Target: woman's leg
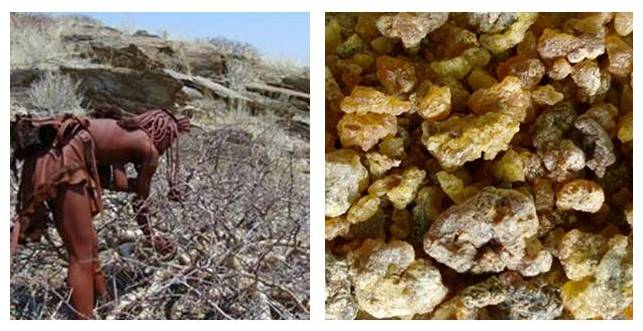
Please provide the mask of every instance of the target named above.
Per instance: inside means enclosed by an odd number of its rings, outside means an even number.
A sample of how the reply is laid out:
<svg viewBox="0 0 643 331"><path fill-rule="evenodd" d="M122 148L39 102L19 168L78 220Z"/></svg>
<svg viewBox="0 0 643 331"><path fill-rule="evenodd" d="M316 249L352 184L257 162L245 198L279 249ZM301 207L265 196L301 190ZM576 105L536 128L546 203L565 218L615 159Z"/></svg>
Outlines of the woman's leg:
<svg viewBox="0 0 643 331"><path fill-rule="evenodd" d="M100 262L98 255L98 247L96 243L93 250L94 264L94 287L95 295L100 297L104 300L109 300L110 297L107 290L107 284Z"/></svg>
<svg viewBox="0 0 643 331"><path fill-rule="evenodd" d="M91 318L94 306L95 274L97 237L93 229L89 198L85 184L61 186L54 202L54 216L57 228L62 238L69 255L68 283L72 291L72 303L77 313L79 318Z"/></svg>

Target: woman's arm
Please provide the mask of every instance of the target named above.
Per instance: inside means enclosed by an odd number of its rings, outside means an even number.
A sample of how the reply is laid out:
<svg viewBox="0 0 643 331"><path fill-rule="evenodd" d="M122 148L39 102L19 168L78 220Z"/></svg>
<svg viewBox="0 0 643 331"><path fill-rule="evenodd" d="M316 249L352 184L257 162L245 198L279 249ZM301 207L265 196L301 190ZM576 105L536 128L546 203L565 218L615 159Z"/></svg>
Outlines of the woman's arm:
<svg viewBox="0 0 643 331"><path fill-rule="evenodd" d="M114 180L113 185L113 189L117 191L132 192L132 188L129 183L126 172L125 165L123 164L115 164L113 167L113 176Z"/></svg>

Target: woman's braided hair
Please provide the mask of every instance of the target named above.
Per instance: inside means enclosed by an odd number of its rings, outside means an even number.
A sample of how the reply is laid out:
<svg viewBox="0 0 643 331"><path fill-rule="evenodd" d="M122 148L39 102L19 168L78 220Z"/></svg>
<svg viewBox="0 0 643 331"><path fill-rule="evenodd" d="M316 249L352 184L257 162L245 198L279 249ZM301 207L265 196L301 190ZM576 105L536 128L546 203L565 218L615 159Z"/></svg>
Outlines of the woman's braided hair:
<svg viewBox="0 0 643 331"><path fill-rule="evenodd" d="M177 179L180 159L179 161L178 135L184 132L188 132L190 128L190 119L186 117L179 119L167 110L161 109L146 112L131 118L119 120L118 124L125 129L130 130L142 129L150 137L159 154L163 154L165 151L170 150L167 154L167 171L166 175L170 189L170 194L177 194L174 191ZM173 143L177 140L177 144Z"/></svg>

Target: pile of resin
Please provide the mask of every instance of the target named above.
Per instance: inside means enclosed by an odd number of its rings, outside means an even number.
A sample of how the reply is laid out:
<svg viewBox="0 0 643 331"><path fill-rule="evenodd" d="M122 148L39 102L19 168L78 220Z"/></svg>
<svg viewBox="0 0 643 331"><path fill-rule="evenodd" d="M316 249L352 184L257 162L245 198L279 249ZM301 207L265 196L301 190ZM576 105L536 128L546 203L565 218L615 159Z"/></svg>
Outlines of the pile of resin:
<svg viewBox="0 0 643 331"><path fill-rule="evenodd" d="M630 319L633 314L632 242L633 68L632 13L365 13L361 14L331 13L326 16L326 154L325 159L326 317L330 319Z"/></svg>

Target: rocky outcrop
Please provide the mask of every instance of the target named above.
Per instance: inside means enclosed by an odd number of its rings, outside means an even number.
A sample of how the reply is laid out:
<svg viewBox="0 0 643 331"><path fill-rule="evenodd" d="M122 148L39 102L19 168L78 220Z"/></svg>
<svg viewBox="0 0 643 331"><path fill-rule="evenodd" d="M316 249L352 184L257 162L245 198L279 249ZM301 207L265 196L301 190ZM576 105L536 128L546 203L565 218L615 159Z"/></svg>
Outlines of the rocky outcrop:
<svg viewBox="0 0 643 331"><path fill-rule="evenodd" d="M304 92L309 94L310 92L310 79L307 77L288 76L281 79L281 80L284 86L285 87L299 91Z"/></svg>
<svg viewBox="0 0 643 331"><path fill-rule="evenodd" d="M205 41L199 42L189 42L168 40L145 31L137 31L131 35L106 26L80 23L76 24L62 39L74 46L77 52L83 57L89 59L92 63L123 67L140 70L145 69L170 69L197 76L219 79L224 77L226 61L232 59L246 62L258 71L259 75L266 84L276 87L306 93L310 93L309 78L290 74L284 75L275 74L270 68L259 64L256 59L246 58L222 54L215 46Z"/></svg>
<svg viewBox="0 0 643 331"><path fill-rule="evenodd" d="M91 54L85 53L82 55L88 58L91 62L99 64L108 65L113 67L126 68L137 70L155 70L163 68L164 64L157 59L154 59L149 56L137 46L133 44L123 47L117 48L100 44L91 44L90 48Z"/></svg>
<svg viewBox="0 0 643 331"><path fill-rule="evenodd" d="M187 98L182 90L183 84L161 70L137 70L126 68L116 68L96 65L92 66L62 67L58 69L78 81L82 81L81 91L91 108L112 107L117 107L132 113L138 113L149 109L160 108L173 109ZM45 71L33 70L12 70L10 81L13 101L25 100L24 95L31 84L42 76Z"/></svg>
<svg viewBox="0 0 643 331"><path fill-rule="evenodd" d="M32 83L39 79L46 70L57 70L81 82L80 86L87 108L101 108L120 109L132 113L138 113L151 108L177 109L192 101L202 99L217 99L235 107L241 102L253 112L260 112L266 109L274 110L277 115L287 122L294 120L300 123L302 118L306 119L309 108L309 78L305 75L299 75L297 70L278 70L272 65L254 58L246 58L244 53L230 54L206 41L173 41L145 31L126 33L93 21L71 20L62 33L61 39L74 53L73 57L62 63L46 69L13 69L11 73L11 101L29 107L28 91ZM226 73L226 61L240 61L257 74L257 80L250 82L238 89L228 87ZM307 120L297 125L308 126ZM296 131L304 131L298 126Z"/></svg>
<svg viewBox="0 0 643 331"><path fill-rule="evenodd" d="M77 24L62 38L67 42L73 45L77 53L82 57L89 59L92 63L131 68L133 69L168 68L203 76L214 77L224 75L224 56L218 53L213 46L205 42L188 42L168 40L146 32L137 31L131 35L102 25L86 24Z"/></svg>
<svg viewBox="0 0 643 331"><path fill-rule="evenodd" d="M60 70L83 82L82 87L86 98L91 101L95 109L103 105L119 107L131 112L136 113L150 109L158 108L173 109L185 99L182 89L183 85L162 71L134 70L126 68L108 68L104 67L72 68L65 67Z"/></svg>

